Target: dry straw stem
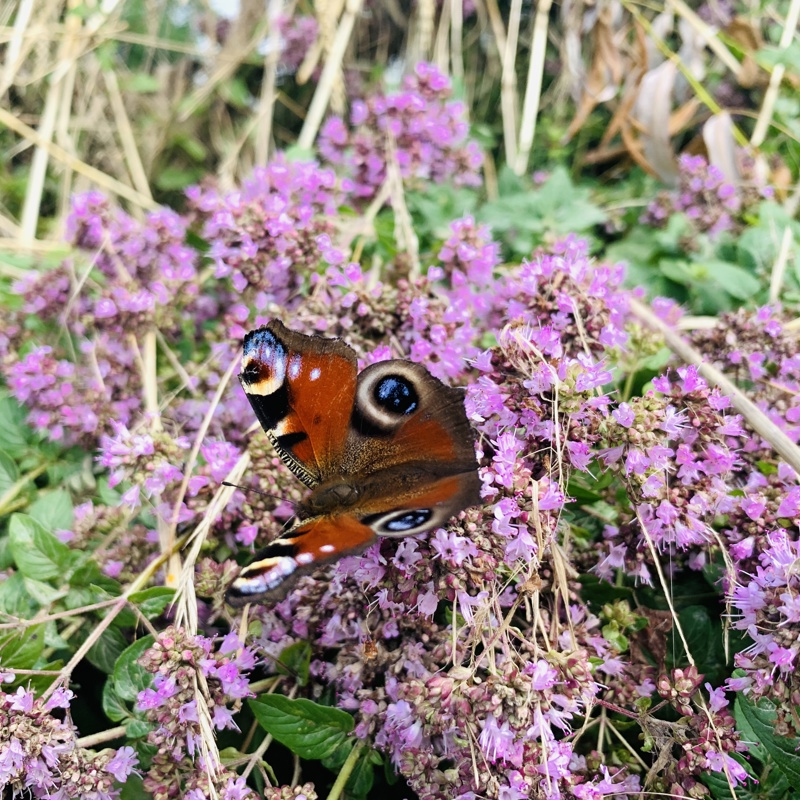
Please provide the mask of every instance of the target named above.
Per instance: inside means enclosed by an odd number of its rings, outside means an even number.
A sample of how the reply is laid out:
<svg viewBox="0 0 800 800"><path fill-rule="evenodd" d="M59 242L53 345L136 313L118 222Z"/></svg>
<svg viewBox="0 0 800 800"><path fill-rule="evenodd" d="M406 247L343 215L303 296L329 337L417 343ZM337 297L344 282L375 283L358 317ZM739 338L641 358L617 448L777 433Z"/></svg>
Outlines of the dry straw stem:
<svg viewBox="0 0 800 800"><path fill-rule="evenodd" d="M220 487L211 502L202 521L193 532L191 538L191 546L178 576L177 571L168 573L165 583L169 586L176 583L178 610L176 616L176 624L181 625L184 621L191 632L196 634L198 626L196 600L193 583L194 567L206 534L211 525L229 499L233 489L229 487ZM169 546L175 537L179 513L198 455L206 434L223 394L227 389L233 373L238 366L238 359L234 359L222 378L198 431L191 451L184 465L184 476L176 498L165 544ZM239 458L233 469L231 483L237 482L249 463L249 457L245 454Z"/></svg>
<svg viewBox="0 0 800 800"><path fill-rule="evenodd" d="M43 111L40 117L38 134L44 141L51 142L55 130L58 113L61 108L70 107L74 73L77 67L77 60L82 53L81 22L77 15L69 15L66 24L66 34L61 41L57 64L49 76L49 85ZM21 239L26 242L35 239L36 230L47 171L48 150L39 145L34 153L28 173L25 196L21 218Z"/></svg>
<svg viewBox="0 0 800 800"><path fill-rule="evenodd" d="M781 290L794 238L791 227L787 226L784 230L779 251L771 272L771 276L769 294L769 303L774 304L779 302Z"/></svg>
<svg viewBox="0 0 800 800"><path fill-rule="evenodd" d="M435 13L435 4L434 0L420 0L417 4L417 42L418 40L417 51L419 56L419 60L424 60L429 59L433 40Z"/></svg>
<svg viewBox="0 0 800 800"><path fill-rule="evenodd" d="M386 145L387 155L386 163L387 175L387 180L390 190L395 222L395 235L399 251L407 255L409 262L409 271L411 279L417 279L421 273L421 266L419 258L419 243L405 199L403 180L397 158L395 143L391 133L387 133Z"/></svg>
<svg viewBox="0 0 800 800"><path fill-rule="evenodd" d="M517 106L516 73L515 63L519 30L520 24L522 0L512 0L510 12L507 37L503 54L501 84L501 104L506 162L509 166L513 166L516 160L517 145L516 140L516 112ZM487 8L491 10L493 6L499 16L495 0L487 0Z"/></svg>
<svg viewBox="0 0 800 800"><path fill-rule="evenodd" d="M135 134L128 115L119 86L116 74L113 70L103 70L102 75L105 82L117 130L125 158L126 164L134 186L143 195L152 198L148 178L138 148Z"/></svg>
<svg viewBox="0 0 800 800"><path fill-rule="evenodd" d="M344 13L341 18L332 46L321 75L298 140L298 145L301 149L308 150L312 147L324 115L329 103L334 84L340 71L345 52L350 40L357 16L361 10L363 0L347 0Z"/></svg>
<svg viewBox="0 0 800 800"><path fill-rule="evenodd" d="M34 6L34 0L22 0L18 7L12 31L7 39L8 45L5 55L5 66L0 77L0 96L4 96L9 87L13 84L17 70L24 60L29 48L33 46L35 39L26 37L24 33L28 26ZM27 49L23 53L23 43Z"/></svg>
<svg viewBox="0 0 800 800"><path fill-rule="evenodd" d="M541 95L542 81L547 44L548 22L552 0L540 0L537 7L530 53L529 68L523 105L519 139L519 148L514 161L514 170L517 175L522 175L526 172L535 135L536 123Z"/></svg>
<svg viewBox="0 0 800 800"><path fill-rule="evenodd" d="M152 561L147 566L116 601L99 624L92 628L87 638L60 672L60 679L52 683L43 693L41 699L45 700L63 683L67 682L72 672L104 632L128 604L130 595L141 590L168 559L171 553L164 553ZM175 550L182 546L186 537L182 537L175 545Z"/></svg>
<svg viewBox="0 0 800 800"><path fill-rule="evenodd" d="M123 738L126 734L126 726L121 725L90 735L76 739L75 743L76 747L84 749L96 749L98 745L104 744L113 740Z"/></svg>
<svg viewBox="0 0 800 800"><path fill-rule="evenodd" d="M329 0L331 1L318 4L316 8L320 43L322 48L322 55L326 58L330 56L337 31L337 24L344 10L346 0ZM340 67L335 74L329 102L329 106L335 115L344 116L346 109L346 98L343 71Z"/></svg>
<svg viewBox="0 0 800 800"><path fill-rule="evenodd" d="M181 574L176 591L176 624L181 627L185 627L192 633L196 633L198 629L197 604L194 589L194 569L207 534L213 524L227 505L237 486L220 485L213 497L200 523L187 538L189 549L185 556ZM226 481L237 485L250 464L250 456L245 452L237 461L226 477Z"/></svg>
<svg viewBox="0 0 800 800"><path fill-rule="evenodd" d="M272 133L272 125L276 93L277 66L280 58L280 35L278 26L283 7L283 0L269 0L268 8L269 28L269 37L264 66L264 74L261 95L255 120L256 124L255 157L255 164L263 167L267 164Z"/></svg>
<svg viewBox="0 0 800 800"><path fill-rule="evenodd" d="M464 71L462 43L463 39L463 0L451 0L451 20L450 24L451 34L451 42L450 47L451 53L452 75L454 81L458 86L463 79Z"/></svg>
<svg viewBox="0 0 800 800"><path fill-rule="evenodd" d="M37 131L19 120L10 112L0 106L0 125L4 125L26 139L32 144L43 149L66 168L79 173L111 194L115 194L144 209L154 210L159 207L152 199L70 154L63 148L39 135Z"/></svg>
<svg viewBox="0 0 800 800"><path fill-rule="evenodd" d="M776 452L800 475L800 448L776 425L729 379L720 371L704 361L702 355L676 332L654 314L646 305L631 297L630 308L634 315L647 326L662 334L668 347L686 363L697 366L699 374L710 384L719 387L724 394L730 398L735 409L739 412L754 431L773 447Z"/></svg>
<svg viewBox="0 0 800 800"><path fill-rule="evenodd" d="M762 107L750 141L751 145L755 147L760 147L764 140L773 115L781 82L785 73L785 65L777 64L773 69ZM798 22L800 18L800 0L792 0L781 36L779 46L782 50L786 50L792 42L793 37L797 31Z"/></svg>

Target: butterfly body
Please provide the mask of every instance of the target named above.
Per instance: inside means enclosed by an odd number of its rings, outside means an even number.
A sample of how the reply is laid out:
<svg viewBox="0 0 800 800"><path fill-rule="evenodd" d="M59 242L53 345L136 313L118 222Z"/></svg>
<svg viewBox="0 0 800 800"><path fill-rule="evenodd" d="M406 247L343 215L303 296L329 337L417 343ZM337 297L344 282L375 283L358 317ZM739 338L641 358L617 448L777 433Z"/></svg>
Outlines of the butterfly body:
<svg viewBox="0 0 800 800"><path fill-rule="evenodd" d="M225 595L231 605L282 598L296 578L342 556L360 552L380 536L407 536L444 525L453 514L479 501L479 483L474 452L474 436L463 407L463 392L444 385L419 364L402 360L379 362L358 373L355 351L340 340L300 334L275 321L246 335L240 380L258 418L282 460L311 491L296 510L298 521L292 530L257 554L253 562L242 570Z"/></svg>

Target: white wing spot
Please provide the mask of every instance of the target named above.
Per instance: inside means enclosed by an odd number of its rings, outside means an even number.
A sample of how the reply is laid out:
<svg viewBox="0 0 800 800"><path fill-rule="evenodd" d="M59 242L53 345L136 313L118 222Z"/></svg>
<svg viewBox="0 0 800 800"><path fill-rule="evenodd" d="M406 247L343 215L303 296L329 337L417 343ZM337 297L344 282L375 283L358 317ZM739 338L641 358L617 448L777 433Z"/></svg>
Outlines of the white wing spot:
<svg viewBox="0 0 800 800"><path fill-rule="evenodd" d="M316 381L320 376L321 372L319 368L313 368L310 374L310 380L312 381Z"/></svg>
<svg viewBox="0 0 800 800"><path fill-rule="evenodd" d="M296 562L300 565L305 565L311 563L314 559L312 553L300 553L295 558Z"/></svg>
<svg viewBox="0 0 800 800"><path fill-rule="evenodd" d="M289 365L289 370L288 370L290 379L295 380L297 379L301 372L302 360L301 356L295 356L291 357Z"/></svg>
<svg viewBox="0 0 800 800"><path fill-rule="evenodd" d="M328 544L320 546L320 552L325 553L331 553L335 551L335 549L334 545Z"/></svg>

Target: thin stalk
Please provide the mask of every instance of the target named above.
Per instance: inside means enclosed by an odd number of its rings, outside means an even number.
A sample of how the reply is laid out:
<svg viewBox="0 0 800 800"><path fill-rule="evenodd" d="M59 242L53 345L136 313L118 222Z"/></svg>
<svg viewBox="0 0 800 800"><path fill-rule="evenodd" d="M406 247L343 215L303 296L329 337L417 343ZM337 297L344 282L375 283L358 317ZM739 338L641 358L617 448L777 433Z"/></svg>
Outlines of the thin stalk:
<svg viewBox="0 0 800 800"><path fill-rule="evenodd" d="M546 52L549 14L553 0L540 0L537 7L530 53L529 67L519 135L519 148L514 161L514 170L517 175L522 175L527 171L531 151L535 136L536 124L541 96L542 80Z"/></svg>

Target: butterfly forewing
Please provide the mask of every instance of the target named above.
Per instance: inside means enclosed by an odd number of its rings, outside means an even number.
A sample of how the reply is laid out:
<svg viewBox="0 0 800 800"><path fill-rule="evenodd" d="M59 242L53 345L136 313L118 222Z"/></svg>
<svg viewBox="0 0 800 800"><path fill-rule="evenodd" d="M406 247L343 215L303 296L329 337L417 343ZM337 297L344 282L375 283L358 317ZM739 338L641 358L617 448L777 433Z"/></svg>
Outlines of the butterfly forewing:
<svg viewBox="0 0 800 800"><path fill-rule="evenodd" d="M354 351L341 341L307 336L290 331L280 321L274 320L266 326L251 332L245 337L240 381L258 418L283 460L307 485L312 486L329 476L337 468L347 435L356 385L357 363Z"/></svg>

